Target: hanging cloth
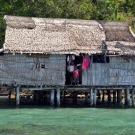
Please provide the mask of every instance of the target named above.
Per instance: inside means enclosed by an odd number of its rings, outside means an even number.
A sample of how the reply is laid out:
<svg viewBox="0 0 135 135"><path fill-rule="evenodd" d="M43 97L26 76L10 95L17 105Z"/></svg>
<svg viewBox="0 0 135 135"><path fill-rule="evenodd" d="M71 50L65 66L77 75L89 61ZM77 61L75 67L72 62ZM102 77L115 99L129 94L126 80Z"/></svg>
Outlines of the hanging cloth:
<svg viewBox="0 0 135 135"><path fill-rule="evenodd" d="M89 66L89 60L90 60L89 56L84 57L83 55L82 68L83 70L87 69Z"/></svg>

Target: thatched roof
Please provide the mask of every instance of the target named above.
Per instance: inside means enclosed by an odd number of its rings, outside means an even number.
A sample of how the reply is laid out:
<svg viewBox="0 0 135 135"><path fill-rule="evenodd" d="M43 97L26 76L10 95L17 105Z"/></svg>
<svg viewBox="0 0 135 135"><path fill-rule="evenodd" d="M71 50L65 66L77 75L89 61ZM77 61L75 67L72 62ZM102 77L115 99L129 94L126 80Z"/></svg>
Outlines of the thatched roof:
<svg viewBox="0 0 135 135"><path fill-rule="evenodd" d="M108 41L113 43L115 41L119 41L125 45L125 47L127 42L127 48L129 43L131 46L133 42L134 44L134 38L130 31L127 23L125 22L107 22L103 21L85 20L62 19L41 18L27 17L6 16L4 18L4 19L6 23L6 33L5 37L4 50L5 52L18 53L49 53L54 54L52 53L61 54L67 54L71 53L73 54L86 53L93 54L97 53L101 53L106 49L112 49L109 51L115 51L117 50L117 46L112 44L108 44L107 47L104 46L103 41Z"/></svg>

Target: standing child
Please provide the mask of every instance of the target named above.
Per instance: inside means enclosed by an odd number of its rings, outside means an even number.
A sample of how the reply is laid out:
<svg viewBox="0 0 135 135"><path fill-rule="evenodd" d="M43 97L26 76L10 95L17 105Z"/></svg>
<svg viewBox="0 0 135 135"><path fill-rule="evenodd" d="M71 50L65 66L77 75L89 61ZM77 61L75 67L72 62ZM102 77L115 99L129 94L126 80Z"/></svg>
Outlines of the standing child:
<svg viewBox="0 0 135 135"><path fill-rule="evenodd" d="M70 65L67 66L67 70L69 71L70 81L71 86L73 81L73 77L74 65L74 61L71 61Z"/></svg>
<svg viewBox="0 0 135 135"><path fill-rule="evenodd" d="M79 81L79 74L80 70L76 68L78 67L76 65L73 72L74 80L75 85L78 85Z"/></svg>

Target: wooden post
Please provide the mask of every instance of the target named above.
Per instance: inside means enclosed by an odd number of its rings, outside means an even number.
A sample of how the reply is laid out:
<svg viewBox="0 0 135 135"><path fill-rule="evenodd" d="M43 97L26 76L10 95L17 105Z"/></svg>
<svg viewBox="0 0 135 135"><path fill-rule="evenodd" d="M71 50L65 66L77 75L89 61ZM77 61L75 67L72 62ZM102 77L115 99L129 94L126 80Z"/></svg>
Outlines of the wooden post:
<svg viewBox="0 0 135 135"><path fill-rule="evenodd" d="M44 104L47 104L47 91L43 91L44 96L44 100L43 98L44 101Z"/></svg>
<svg viewBox="0 0 135 135"><path fill-rule="evenodd" d="M33 101L35 104L36 100L36 92L37 91L33 90Z"/></svg>
<svg viewBox="0 0 135 135"><path fill-rule="evenodd" d="M19 88L20 90L19 86L17 86L16 91L16 105L19 106L20 104L20 95L19 90L20 92Z"/></svg>
<svg viewBox="0 0 135 135"><path fill-rule="evenodd" d="M66 91L63 91L63 103L65 103L65 99Z"/></svg>
<svg viewBox="0 0 135 135"><path fill-rule="evenodd" d="M110 90L107 90L108 98L108 103L112 102L111 101L111 99Z"/></svg>
<svg viewBox="0 0 135 135"><path fill-rule="evenodd" d="M126 90L126 95L127 105L129 108L130 102L130 91L128 87Z"/></svg>
<svg viewBox="0 0 135 135"><path fill-rule="evenodd" d="M98 99L99 101L101 99L100 94L101 96L100 91L101 90L98 90Z"/></svg>
<svg viewBox="0 0 135 135"><path fill-rule="evenodd" d="M96 101L97 91L98 90L94 89L93 102L95 108L96 106Z"/></svg>
<svg viewBox="0 0 135 135"><path fill-rule="evenodd" d="M134 107L134 89L132 89L132 107Z"/></svg>
<svg viewBox="0 0 135 135"><path fill-rule="evenodd" d="M124 92L125 96L125 105L127 105L127 97L126 99L127 95L127 90L125 88Z"/></svg>
<svg viewBox="0 0 135 135"><path fill-rule="evenodd" d="M10 104L11 98L11 91L10 89L8 100L9 105Z"/></svg>
<svg viewBox="0 0 135 135"><path fill-rule="evenodd" d="M93 88L91 88L91 108L93 105Z"/></svg>
<svg viewBox="0 0 135 135"><path fill-rule="evenodd" d="M88 104L88 92L85 92L85 104Z"/></svg>
<svg viewBox="0 0 135 135"><path fill-rule="evenodd" d="M122 90L117 90L117 103L120 105L122 97Z"/></svg>
<svg viewBox="0 0 135 135"><path fill-rule="evenodd" d="M57 91L57 106L60 106L60 88L58 86Z"/></svg>
<svg viewBox="0 0 135 135"><path fill-rule="evenodd" d="M77 91L73 91L73 104L77 104L77 93L78 95Z"/></svg>
<svg viewBox="0 0 135 135"><path fill-rule="evenodd" d="M39 90L38 92L37 90L36 95L36 100L37 104L40 104L41 95Z"/></svg>
<svg viewBox="0 0 135 135"><path fill-rule="evenodd" d="M104 97L105 93L103 89L102 97L102 101L104 105Z"/></svg>
<svg viewBox="0 0 135 135"><path fill-rule="evenodd" d="M113 104L116 104L116 92L117 91L113 90Z"/></svg>
<svg viewBox="0 0 135 135"><path fill-rule="evenodd" d="M51 89L50 98L50 105L53 106L54 106L54 95L55 93L54 92L56 91L52 90Z"/></svg>

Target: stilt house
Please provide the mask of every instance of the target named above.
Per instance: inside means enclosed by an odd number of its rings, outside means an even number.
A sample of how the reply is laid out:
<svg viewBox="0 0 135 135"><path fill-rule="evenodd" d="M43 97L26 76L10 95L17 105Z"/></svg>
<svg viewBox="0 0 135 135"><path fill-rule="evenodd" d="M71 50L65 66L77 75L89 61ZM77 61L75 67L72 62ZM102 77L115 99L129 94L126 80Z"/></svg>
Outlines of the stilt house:
<svg viewBox="0 0 135 135"><path fill-rule="evenodd" d="M109 90L114 90L114 102L116 99L116 89L117 91L117 102L120 102L121 96L121 90L124 89L126 98L125 100L125 104L129 105L130 100L130 96L129 94L131 88L132 92L132 102L134 106L135 73L135 37L133 33L126 22L114 21L103 21L87 20L59 19L45 18L25 17L9 16L5 15L4 18L6 26L5 41L2 49L0 49L0 85L5 85L9 86L16 87L16 103L18 106L20 101L19 96L19 92L20 88L28 90L51 90L49 94L50 94L49 99L51 105L54 105L55 89L57 89L57 105L60 106L60 91L63 90L63 92L70 89L75 92L73 100L77 102L77 95L76 91L80 90L84 91L88 90L91 94L91 105L96 105L96 90L103 90L103 100L104 98L104 90L108 90L108 101L110 101ZM69 81L68 73L67 68L67 59L70 55L70 57L74 56L74 60L75 64L79 64L80 71L79 86L68 87ZM88 67L84 69L82 65L84 60L85 56L89 57L89 62ZM88 92L87 92L85 97L86 99L88 96Z"/></svg>
<svg viewBox="0 0 135 135"><path fill-rule="evenodd" d="M4 18L6 26L5 40L2 50L1 48L0 65L0 85L23 86L35 87L40 86L44 87L51 86L55 86L66 87L66 57L71 54L75 55L76 59L80 59L84 55L86 54L90 56L90 64L88 68L84 70L81 69L80 85L83 86L94 87L127 86L135 87L135 40L134 36L126 22L114 21L105 21L85 20L59 19L45 18L25 17L9 16L5 15ZM101 55L103 57L104 61L97 61L97 58L101 59Z"/></svg>

